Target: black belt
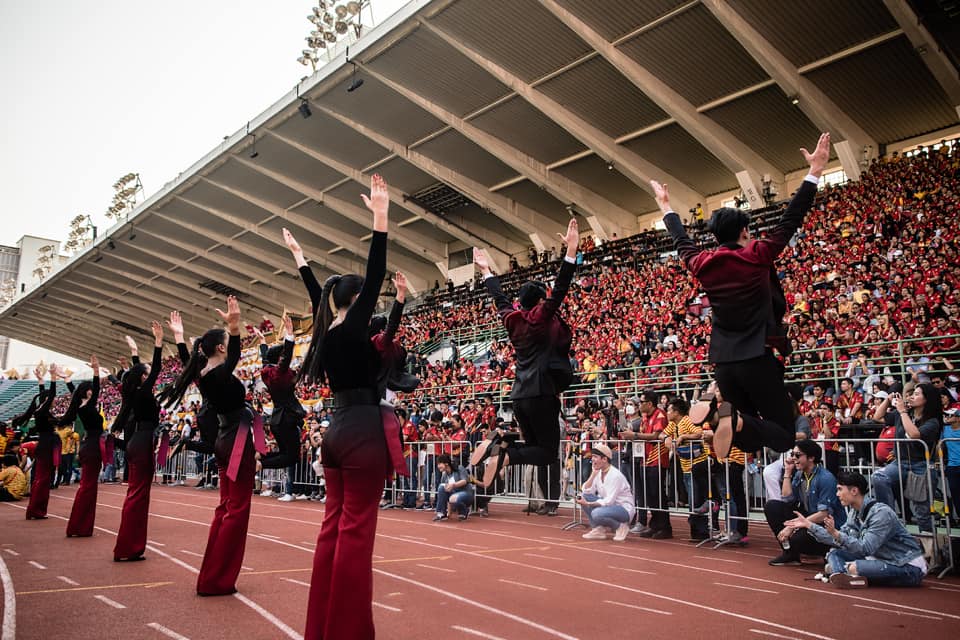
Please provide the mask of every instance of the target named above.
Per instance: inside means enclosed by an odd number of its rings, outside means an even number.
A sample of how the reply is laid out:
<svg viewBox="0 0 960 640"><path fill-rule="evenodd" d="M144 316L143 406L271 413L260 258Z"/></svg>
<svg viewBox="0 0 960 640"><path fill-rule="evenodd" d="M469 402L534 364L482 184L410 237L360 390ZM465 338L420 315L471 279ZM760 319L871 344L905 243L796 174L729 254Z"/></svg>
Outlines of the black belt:
<svg viewBox="0 0 960 640"><path fill-rule="evenodd" d="M379 406L380 398L374 389L368 388L356 388L339 391L333 394L334 408L342 408L350 406Z"/></svg>
<svg viewBox="0 0 960 640"><path fill-rule="evenodd" d="M253 416L253 412L251 408L246 405L230 412L223 414L216 414L221 429L232 425L236 425L243 421L252 422Z"/></svg>

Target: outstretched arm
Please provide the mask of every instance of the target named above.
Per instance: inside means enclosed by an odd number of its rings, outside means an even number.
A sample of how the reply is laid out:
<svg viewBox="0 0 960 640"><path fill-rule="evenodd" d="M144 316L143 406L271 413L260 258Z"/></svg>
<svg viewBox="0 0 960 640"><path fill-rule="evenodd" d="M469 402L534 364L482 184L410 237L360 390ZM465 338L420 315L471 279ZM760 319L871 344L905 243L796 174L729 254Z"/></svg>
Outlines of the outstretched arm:
<svg viewBox="0 0 960 640"><path fill-rule="evenodd" d="M562 263L551 294L544 302L533 310L530 315L531 321L541 323L546 322L556 314L569 289L576 264L576 254L579 243L579 235L578 224L575 218L570 219L566 234L560 236L566 246L566 254Z"/></svg>
<svg viewBox="0 0 960 640"><path fill-rule="evenodd" d="M481 272L484 285L494 302L498 312L502 317L514 310L510 301L503 292L498 277L493 274L489 266L489 259L484 250L476 247L474 249L474 263Z"/></svg>
<svg viewBox="0 0 960 640"><path fill-rule="evenodd" d="M694 241L687 236L686 230L678 214L674 212L670 204L667 185L655 181L651 181L657 203L663 215L663 222L674 243L675 248L684 264L690 267L690 261L701 252Z"/></svg>
<svg viewBox="0 0 960 640"><path fill-rule="evenodd" d="M372 237L370 243L366 272L362 288L356 300L350 308L344 323L353 331L361 331L366 332L375 308L386 273L386 261L389 197L388 185L380 175L376 174L371 177L371 187L370 196L362 194L363 202L373 214Z"/></svg>
<svg viewBox="0 0 960 640"><path fill-rule="evenodd" d="M385 342L392 342L399 328L405 302L405 298L407 291L407 281L403 272L397 271L394 278L397 289L397 294L390 313L384 335Z"/></svg>

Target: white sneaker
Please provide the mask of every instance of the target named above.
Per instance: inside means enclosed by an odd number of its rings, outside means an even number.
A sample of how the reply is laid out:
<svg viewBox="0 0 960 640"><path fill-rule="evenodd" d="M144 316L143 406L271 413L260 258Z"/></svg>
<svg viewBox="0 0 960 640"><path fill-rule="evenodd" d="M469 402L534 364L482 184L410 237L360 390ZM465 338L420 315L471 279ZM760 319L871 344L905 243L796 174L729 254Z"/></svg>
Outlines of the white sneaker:
<svg viewBox="0 0 960 640"><path fill-rule="evenodd" d="M278 501L283 502L290 502L295 500L294 496L290 494L285 494L279 498Z"/></svg>
<svg viewBox="0 0 960 640"><path fill-rule="evenodd" d="M264 490L262 490L260 494L261 497L271 497L273 494L272 490L268 489Z"/></svg>
<svg viewBox="0 0 960 640"><path fill-rule="evenodd" d="M605 540L607 537L607 531L606 527L596 527L582 536L583 539L592 540Z"/></svg>
<svg viewBox="0 0 960 640"><path fill-rule="evenodd" d="M185 481L181 479L181 480L176 481L174 484L174 486L185 486Z"/></svg>
<svg viewBox="0 0 960 640"><path fill-rule="evenodd" d="M613 541L621 542L625 541L630 531L630 526L628 521L619 525L613 537Z"/></svg>
<svg viewBox="0 0 960 640"><path fill-rule="evenodd" d="M301 501L302 500L307 500L308 496L304 494L298 494L295 496L295 500Z"/></svg>

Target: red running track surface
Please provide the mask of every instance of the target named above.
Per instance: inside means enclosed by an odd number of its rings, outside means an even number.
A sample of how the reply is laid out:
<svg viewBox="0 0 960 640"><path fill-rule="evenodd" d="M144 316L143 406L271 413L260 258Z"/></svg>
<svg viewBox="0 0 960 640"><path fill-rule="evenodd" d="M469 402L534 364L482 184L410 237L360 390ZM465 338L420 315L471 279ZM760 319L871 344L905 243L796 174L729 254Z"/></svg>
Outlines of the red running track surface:
<svg viewBox="0 0 960 640"><path fill-rule="evenodd" d="M960 580L927 578L922 588L843 591L809 580L820 566L770 568L765 561L776 553L773 538L762 523L751 524L753 544L746 548L698 548L682 540L658 541L630 537L625 543L581 540L584 529L561 530L568 518L526 517L516 507L493 504L491 518L432 523L432 512L381 510L375 557L375 616L379 638L420 640L431 635L460 638L515 639L720 638L868 639L909 635L914 638L945 638L960 622ZM16 595L16 639L69 637L73 640L107 640L112 638L239 639L298 638L302 635L313 545L323 516L323 505L310 502L281 503L254 495L249 539L237 596L199 598L193 590L216 497L212 492L155 485L152 493L147 561L115 564L111 558L125 487L101 484L95 537L83 539L64 537L75 486L52 491L48 521L24 521L24 503L0 503L0 556L8 569ZM685 531L685 522L677 518L673 530Z"/></svg>

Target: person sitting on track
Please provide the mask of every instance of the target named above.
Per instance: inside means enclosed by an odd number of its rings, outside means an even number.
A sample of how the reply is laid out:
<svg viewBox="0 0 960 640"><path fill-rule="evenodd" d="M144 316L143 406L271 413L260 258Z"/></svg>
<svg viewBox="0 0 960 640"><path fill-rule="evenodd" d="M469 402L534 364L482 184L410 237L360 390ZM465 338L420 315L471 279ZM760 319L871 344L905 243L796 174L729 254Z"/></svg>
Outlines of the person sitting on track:
<svg viewBox="0 0 960 640"><path fill-rule="evenodd" d="M868 496L868 483L865 477L855 472L841 472L837 482L837 495L842 506L853 509L853 516L838 530L833 518L828 515L822 525L812 522L797 511L797 517L785 524L796 529L806 529L817 542L831 546L826 558L830 583L840 588L863 588L869 584L892 586L919 586L928 569L921 546L909 533L889 506Z"/></svg>

